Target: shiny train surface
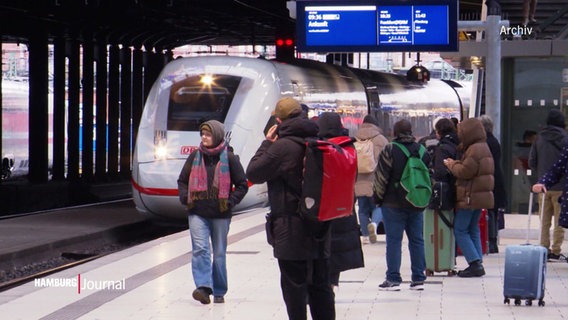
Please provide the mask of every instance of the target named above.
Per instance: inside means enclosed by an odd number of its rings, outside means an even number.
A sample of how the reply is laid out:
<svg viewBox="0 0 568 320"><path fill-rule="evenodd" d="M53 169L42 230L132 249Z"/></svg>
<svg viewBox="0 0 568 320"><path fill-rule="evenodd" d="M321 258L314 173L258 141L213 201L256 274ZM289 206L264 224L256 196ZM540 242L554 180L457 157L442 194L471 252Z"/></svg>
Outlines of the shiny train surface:
<svg viewBox="0 0 568 320"><path fill-rule="evenodd" d="M266 129L275 122L272 113L276 103L280 98L288 96L296 98L309 108L308 117L315 117L323 111L334 111L342 116L343 123L352 136L366 114L371 113L377 117L386 136L391 136L393 124L404 117L412 122L415 137L420 137L431 133L433 119L440 116L462 118L469 108L470 88L454 81L432 80L425 83L408 81L405 76L388 73L344 67L310 60L295 60L284 63L270 60L225 56L211 56L176 59L165 66L151 90L145 105L134 150L132 178L133 198L139 213L156 218L186 219L185 207L178 201L177 178L187 157L200 143L199 125L204 121L214 119L224 123L227 139L245 168L264 138ZM266 184L250 186L248 194L235 209L237 211L267 205Z"/></svg>

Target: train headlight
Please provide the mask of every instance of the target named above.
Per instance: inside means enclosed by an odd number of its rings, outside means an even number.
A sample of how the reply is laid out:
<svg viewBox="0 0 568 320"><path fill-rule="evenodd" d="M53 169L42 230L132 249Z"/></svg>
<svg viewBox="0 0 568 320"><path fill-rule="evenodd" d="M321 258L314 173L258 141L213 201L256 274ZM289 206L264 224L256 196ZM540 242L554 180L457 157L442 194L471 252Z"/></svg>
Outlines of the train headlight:
<svg viewBox="0 0 568 320"><path fill-rule="evenodd" d="M162 145L160 146L156 146L154 150L154 157L159 160L163 160L166 159L167 155L167 147Z"/></svg>

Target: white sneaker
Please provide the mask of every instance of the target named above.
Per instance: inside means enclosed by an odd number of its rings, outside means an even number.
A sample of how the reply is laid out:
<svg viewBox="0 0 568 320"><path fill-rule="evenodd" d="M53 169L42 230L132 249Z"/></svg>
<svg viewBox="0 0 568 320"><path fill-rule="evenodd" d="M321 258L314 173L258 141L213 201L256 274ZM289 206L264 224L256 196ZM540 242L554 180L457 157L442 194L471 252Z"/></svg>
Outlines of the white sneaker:
<svg viewBox="0 0 568 320"><path fill-rule="evenodd" d="M362 244L369 244L370 242L369 237L365 236L362 236L361 239Z"/></svg>
<svg viewBox="0 0 568 320"><path fill-rule="evenodd" d="M368 224L367 228L369 232L369 237L370 243L376 243L377 239L377 234L376 232L377 228L377 224L373 222Z"/></svg>

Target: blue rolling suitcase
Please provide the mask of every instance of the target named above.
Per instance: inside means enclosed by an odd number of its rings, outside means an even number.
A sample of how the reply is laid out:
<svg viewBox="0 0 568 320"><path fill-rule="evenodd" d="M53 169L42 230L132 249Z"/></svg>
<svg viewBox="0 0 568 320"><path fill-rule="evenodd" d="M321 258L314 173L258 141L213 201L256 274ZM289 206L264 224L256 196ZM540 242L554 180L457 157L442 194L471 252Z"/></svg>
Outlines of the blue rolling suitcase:
<svg viewBox="0 0 568 320"><path fill-rule="evenodd" d="M529 239L531 210L533 201L533 194L531 191L529 202L527 237L526 244L507 246L505 254L504 283L504 303L509 304L511 299L514 299L515 305L521 305L521 300L525 300L525 305L531 306L533 300L538 300L538 306L545 306L544 297L547 255L547 249L539 245L531 245ZM540 211L541 218L544 205L544 195Z"/></svg>

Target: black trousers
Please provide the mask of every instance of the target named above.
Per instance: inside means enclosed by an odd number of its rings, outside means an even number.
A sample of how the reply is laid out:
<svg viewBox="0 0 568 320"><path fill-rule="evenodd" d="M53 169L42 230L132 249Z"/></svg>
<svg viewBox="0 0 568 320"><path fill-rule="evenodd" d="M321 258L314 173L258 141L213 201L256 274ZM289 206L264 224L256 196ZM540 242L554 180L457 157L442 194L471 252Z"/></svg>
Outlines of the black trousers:
<svg viewBox="0 0 568 320"><path fill-rule="evenodd" d="M334 299L329 280L329 268L327 259L319 259L317 260L312 260L310 265L309 261L303 260L278 260L281 276L281 287L288 314L290 320L307 320L307 302L310 306L310 312L313 320L335 320L335 312Z"/></svg>

